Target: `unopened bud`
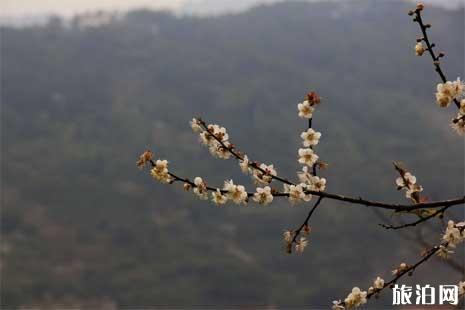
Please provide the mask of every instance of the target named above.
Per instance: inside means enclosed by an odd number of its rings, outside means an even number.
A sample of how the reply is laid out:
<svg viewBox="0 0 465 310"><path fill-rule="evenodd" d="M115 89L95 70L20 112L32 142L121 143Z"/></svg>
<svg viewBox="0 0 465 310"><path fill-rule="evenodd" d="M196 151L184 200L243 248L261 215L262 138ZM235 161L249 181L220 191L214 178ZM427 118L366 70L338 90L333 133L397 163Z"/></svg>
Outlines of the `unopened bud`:
<svg viewBox="0 0 465 310"><path fill-rule="evenodd" d="M418 3L416 7L416 10L420 11L424 9L424 4L422 3Z"/></svg>

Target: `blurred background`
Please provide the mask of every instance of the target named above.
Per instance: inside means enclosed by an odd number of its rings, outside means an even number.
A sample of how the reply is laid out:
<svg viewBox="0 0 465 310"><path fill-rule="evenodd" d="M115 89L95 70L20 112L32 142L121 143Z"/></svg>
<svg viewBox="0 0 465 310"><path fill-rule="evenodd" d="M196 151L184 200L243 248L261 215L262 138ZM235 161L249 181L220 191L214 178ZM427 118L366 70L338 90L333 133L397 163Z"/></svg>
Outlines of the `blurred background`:
<svg viewBox="0 0 465 310"><path fill-rule="evenodd" d="M179 185L167 186L154 182L147 171L139 171L134 163L145 148L153 149L156 158L169 158L172 172L188 177L202 176L213 186L231 178L253 190L253 183L240 173L236 161L213 160L187 124L194 115L227 127L233 143L255 160L274 164L279 174L293 179L299 167L295 157L306 122L297 117L296 105L309 90L317 90L324 102L314 116L314 128L323 134L316 151L330 166L324 173L330 192L408 204L403 193L395 191L393 160L403 161L424 187L424 194L433 201L464 195L464 141L448 127L455 109L439 109L433 99L438 78L428 57L416 57L413 49L419 30L406 13L415 3L408 1L234 1L192 0L164 1L62 1L2 0L1 6L2 198L1 223L1 307L7 309L34 307L100 309L171 307L177 308L230 307L298 308L327 309L334 299L344 298L354 285L366 289L377 275L390 279L390 271L402 261L415 262L422 249L438 242L444 225L438 218L428 224L399 231L386 231L377 224L398 219L389 212L325 200L312 218L310 244L303 255L285 255L281 231L299 227L311 205L290 206L284 199L266 208L229 205L220 209L183 191ZM423 17L432 24L431 39L447 54L442 64L450 81L464 75L464 11L460 1L429 1ZM435 257L402 284L454 284L464 277L463 247L446 264ZM387 290L379 301L370 301L366 309L384 309L391 304L391 293ZM445 218L464 219L464 207L455 207Z"/></svg>

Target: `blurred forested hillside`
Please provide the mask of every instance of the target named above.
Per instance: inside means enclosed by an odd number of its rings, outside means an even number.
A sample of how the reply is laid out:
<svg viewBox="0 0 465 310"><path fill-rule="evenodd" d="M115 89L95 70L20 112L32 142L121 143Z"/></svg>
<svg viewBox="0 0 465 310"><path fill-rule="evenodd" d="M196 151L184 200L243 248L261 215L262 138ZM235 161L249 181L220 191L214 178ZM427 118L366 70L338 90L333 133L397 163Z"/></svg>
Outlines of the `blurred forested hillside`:
<svg viewBox="0 0 465 310"><path fill-rule="evenodd" d="M308 90L317 90L324 102L315 114L314 127L323 134L316 153L331 166L323 173L328 181L327 191L395 202L407 202L394 185L396 174L390 161L401 160L412 170L432 201L464 195L464 142L448 127L455 109L439 109L433 101L437 78L428 57L415 57L413 47L419 30L407 15L407 4L394 1L355 1L347 3L285 3L259 7L240 14L211 17L176 17L165 12L135 11L97 25L76 18L71 24L54 17L45 27L1 28L2 51L2 139L1 296L2 308L13 308L23 305L79 305L89 308L115 307L268 305L325 308L336 298L343 298L355 284L365 288L378 274L388 279L390 269L402 261L414 261L423 247L377 225L382 220L371 209L325 200L314 216L310 246L303 255L286 255L282 248L281 231L299 226L310 206L291 207L283 200L267 208L228 205L222 209L198 200L178 186L160 185L134 166L139 154L150 147L158 158L168 158L173 171L186 177L204 176L213 186L230 177L252 189L251 180L241 175L236 162L213 160L206 149L199 146L187 123L194 115L227 127L234 143L253 159L275 164L279 174L293 178L298 168L296 154L305 122L297 117L296 105ZM433 25L430 32L433 40L446 54L443 67L451 80L464 74L464 12L428 8L424 18ZM404 283L454 284L461 275L435 258ZM439 241L439 219L434 231L424 229L425 240L431 244ZM379 300L366 307L374 310L390 303L389 291ZM463 209L457 207L454 216L463 219ZM412 236L423 228L414 227ZM455 258L464 258L461 249Z"/></svg>

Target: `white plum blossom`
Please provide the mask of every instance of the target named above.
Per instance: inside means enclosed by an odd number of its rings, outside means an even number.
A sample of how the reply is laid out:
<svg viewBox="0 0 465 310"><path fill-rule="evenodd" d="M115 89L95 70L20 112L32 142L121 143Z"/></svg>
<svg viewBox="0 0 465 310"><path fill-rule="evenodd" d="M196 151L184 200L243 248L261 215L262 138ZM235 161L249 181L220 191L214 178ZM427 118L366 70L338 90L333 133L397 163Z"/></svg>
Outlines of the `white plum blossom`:
<svg viewBox="0 0 465 310"><path fill-rule="evenodd" d="M266 205L272 202L273 200L273 196L271 192L271 188L268 186L267 186L263 188L258 187L257 189L256 187L256 193L254 193L253 200L258 203L264 205Z"/></svg>
<svg viewBox="0 0 465 310"><path fill-rule="evenodd" d="M458 77L457 80L452 82L448 81L445 83L440 83L437 85L436 100L440 107L448 107L451 102L455 99L460 98L463 94L465 87L464 83Z"/></svg>
<svg viewBox="0 0 465 310"><path fill-rule="evenodd" d="M375 280L374 279L373 286L374 288L379 290L383 288L384 286L385 280L378 276Z"/></svg>
<svg viewBox="0 0 465 310"><path fill-rule="evenodd" d="M289 185L285 184L284 187L284 192L289 194L289 201L293 204L300 202L302 200L306 201L310 201L312 197L311 193L310 195L305 193L306 188L306 184L302 183L295 185Z"/></svg>
<svg viewBox="0 0 465 310"><path fill-rule="evenodd" d="M298 151L299 158L298 161L300 164L304 164L308 166L313 166L317 161L319 157L314 152L311 148L300 148Z"/></svg>
<svg viewBox="0 0 465 310"><path fill-rule="evenodd" d="M239 161L239 165L241 170L244 174L248 174L250 171L249 164L249 160L247 155L244 155L242 159L242 160Z"/></svg>
<svg viewBox="0 0 465 310"><path fill-rule="evenodd" d="M215 137L222 142L226 142L229 138L229 136L225 128L215 124L211 124L207 126L208 130L204 131L201 132L199 136L200 136L200 142L205 145L211 146L213 144L218 142L215 138Z"/></svg>
<svg viewBox="0 0 465 310"><path fill-rule="evenodd" d="M207 200L208 198L208 191L206 183L205 183L201 177L197 177L194 179L194 183L195 187L194 186L193 191L200 199L204 200Z"/></svg>
<svg viewBox="0 0 465 310"><path fill-rule="evenodd" d="M463 228L464 222L462 222L455 224L454 221L450 220L449 219L446 230L442 238L443 241L447 242L449 247L454 248L455 248L457 244L465 240L465 231Z"/></svg>
<svg viewBox="0 0 465 310"><path fill-rule="evenodd" d="M194 118L190 121L190 125L193 131L199 133L203 131L203 128L201 126L199 121L195 118Z"/></svg>
<svg viewBox="0 0 465 310"><path fill-rule="evenodd" d="M310 186L312 190L317 191L324 191L326 187L326 180L325 178L321 178L317 176L313 176L311 180Z"/></svg>
<svg viewBox="0 0 465 310"><path fill-rule="evenodd" d="M255 169L253 172L253 176L256 183L260 184L269 184L272 180L272 176L276 176L277 174L276 170L275 170L273 165L267 165L263 163L259 166L261 170Z"/></svg>
<svg viewBox="0 0 465 310"><path fill-rule="evenodd" d="M365 291L361 291L359 287L354 287L351 292L344 301L345 304L347 308L352 308L357 307L367 302L366 295L367 297L367 292Z"/></svg>
<svg viewBox="0 0 465 310"><path fill-rule="evenodd" d="M416 184L417 180L416 177L409 172L405 172L404 170L400 170L401 176L396 179L396 183L398 190L402 189L406 189L406 197L411 199L415 201L415 202L419 202L419 193L423 191L423 187L420 185Z"/></svg>
<svg viewBox="0 0 465 310"><path fill-rule="evenodd" d="M297 175L299 179L302 183L310 184L313 176L309 171L309 167L307 166L303 166L302 169L302 171L297 172Z"/></svg>
<svg viewBox="0 0 465 310"><path fill-rule="evenodd" d="M406 271L409 267L406 263L404 263L404 262L400 264L396 269L392 270L392 274L395 275L397 275L401 273L402 272Z"/></svg>
<svg viewBox="0 0 465 310"><path fill-rule="evenodd" d="M462 136L465 134L465 119L464 115L461 115L459 114L456 119L452 121L451 126L454 131L458 134Z"/></svg>
<svg viewBox="0 0 465 310"><path fill-rule="evenodd" d="M399 177L396 179L396 183L398 187L408 187L415 184L416 182L416 177L409 172L407 172L402 176L404 177Z"/></svg>
<svg viewBox="0 0 465 310"><path fill-rule="evenodd" d="M444 245L440 245L438 251L436 253L438 256L444 259L446 259L450 256L449 255L454 253L454 251L450 250Z"/></svg>
<svg viewBox="0 0 465 310"><path fill-rule="evenodd" d="M201 144L209 146L211 144L215 141L214 137L211 136L209 132L205 131L204 131L199 134Z"/></svg>
<svg viewBox="0 0 465 310"><path fill-rule="evenodd" d="M218 189L214 192L212 192L212 200L217 206L222 205L226 203L228 199L226 196L221 193L220 189Z"/></svg>
<svg viewBox="0 0 465 310"><path fill-rule="evenodd" d="M247 203L247 199L248 195L243 185L235 185L232 180L228 181L225 181L223 190L227 191L227 192L226 196L236 204Z"/></svg>
<svg viewBox="0 0 465 310"><path fill-rule="evenodd" d="M422 43L420 42L418 42L415 46L415 52L417 56L422 56L425 51L425 49Z"/></svg>
<svg viewBox="0 0 465 310"><path fill-rule="evenodd" d="M209 150L212 156L222 159L228 159L231 157L231 153L230 153L228 148L230 145L230 143L228 142L224 142L224 143L226 146L226 148L217 141L213 140L214 141L211 141L209 146Z"/></svg>
<svg viewBox="0 0 465 310"><path fill-rule="evenodd" d="M296 242L295 249L297 253L303 253L303 252L305 248L308 244L308 240L304 237L299 237L301 238L297 241Z"/></svg>
<svg viewBox="0 0 465 310"><path fill-rule="evenodd" d="M298 112L299 110L298 116L302 118L306 118L308 119L312 118L313 112L314 112L314 108L313 108L308 100L303 101L303 102L298 104Z"/></svg>
<svg viewBox="0 0 465 310"><path fill-rule="evenodd" d="M212 134L221 141L227 141L229 138L229 136L226 130L227 129L216 124L211 124L207 126L209 132Z"/></svg>
<svg viewBox="0 0 465 310"><path fill-rule="evenodd" d="M152 168L150 172L153 178L157 180L162 183L170 183L171 181L171 176L169 175L168 166L168 161L166 160L157 160L154 167Z"/></svg>
<svg viewBox="0 0 465 310"><path fill-rule="evenodd" d="M292 243L292 241L294 236L294 232L289 230L285 230L283 233L283 238L286 243Z"/></svg>
<svg viewBox="0 0 465 310"><path fill-rule="evenodd" d="M301 133L300 137L303 139L303 146L308 147L314 146L317 145L321 136L321 133L316 131L311 128L310 128L306 131Z"/></svg>

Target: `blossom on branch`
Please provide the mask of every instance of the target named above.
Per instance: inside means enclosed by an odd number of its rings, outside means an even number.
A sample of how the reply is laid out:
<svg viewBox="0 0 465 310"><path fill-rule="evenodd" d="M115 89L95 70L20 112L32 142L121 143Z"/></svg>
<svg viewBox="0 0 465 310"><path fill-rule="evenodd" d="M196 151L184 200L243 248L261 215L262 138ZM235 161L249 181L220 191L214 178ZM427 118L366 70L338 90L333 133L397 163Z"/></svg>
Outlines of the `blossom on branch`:
<svg viewBox="0 0 465 310"><path fill-rule="evenodd" d="M417 56L422 56L425 51L425 49L422 43L420 42L418 42L415 46L415 52Z"/></svg>
<svg viewBox="0 0 465 310"><path fill-rule="evenodd" d="M366 303L367 302L366 295L367 297L367 292L365 291L361 291L359 287L354 287L351 292L344 301L346 307L350 309L350 308L354 308Z"/></svg>
<svg viewBox="0 0 465 310"><path fill-rule="evenodd" d="M217 206L222 205L226 203L228 199L226 196L221 193L220 189L215 190L217 191L212 192L212 200Z"/></svg>
<svg viewBox="0 0 465 310"><path fill-rule="evenodd" d="M454 99L458 99L463 96L463 93L465 88L465 84L458 77L457 80L452 82L453 81L448 81L445 83L439 83L437 86L436 98L437 104L441 107L448 107Z"/></svg>
<svg viewBox="0 0 465 310"><path fill-rule="evenodd" d="M396 180L397 190L406 189L406 197L417 203L421 202L420 194L423 190L423 186L416 184L417 180L415 176L401 167L400 163L394 162L395 169L399 172L400 176Z"/></svg>
<svg viewBox="0 0 465 310"><path fill-rule="evenodd" d="M463 115L459 114L452 122L451 125L452 129L458 134L462 136L465 134L465 115Z"/></svg>
<svg viewBox="0 0 465 310"><path fill-rule="evenodd" d="M317 161L319 157L314 152L311 148L301 148L298 150L298 154L299 156L298 161L300 164L304 164L310 167L314 165Z"/></svg>
<svg viewBox="0 0 465 310"><path fill-rule="evenodd" d="M153 178L157 180L162 183L169 183L172 181L168 169L168 161L166 160L157 160L154 167L152 168L150 172Z"/></svg>
<svg viewBox="0 0 465 310"><path fill-rule="evenodd" d="M272 180L272 176L276 176L277 174L276 170L275 170L273 165L267 165L262 163L258 167L262 170L256 169L253 172L253 176L256 183L263 184L269 184Z"/></svg>
<svg viewBox="0 0 465 310"><path fill-rule="evenodd" d="M383 288L384 286L385 280L378 276L373 283L373 286L374 288L379 290Z"/></svg>
<svg viewBox="0 0 465 310"><path fill-rule="evenodd" d="M303 139L303 146L305 147L309 147L317 145L321 136L321 133L316 131L311 128L310 128L306 131L301 133L300 137Z"/></svg>
<svg viewBox="0 0 465 310"><path fill-rule="evenodd" d="M203 131L203 128L201 126L199 121L195 118L194 118L190 121L190 125L193 131L194 132L199 133Z"/></svg>
<svg viewBox="0 0 465 310"><path fill-rule="evenodd" d="M203 200L207 200L208 198L208 191L206 183L205 183L201 177L196 177L194 180L194 184L195 186L193 190L193 191L199 198Z"/></svg>
<svg viewBox="0 0 465 310"><path fill-rule="evenodd" d="M264 205L266 205L272 202L273 200L273 196L271 193L271 188L268 186L267 186L263 188L258 187L257 189L256 187L256 192L254 193L253 200L258 203Z"/></svg>
<svg viewBox="0 0 465 310"><path fill-rule="evenodd" d="M230 181L225 181L223 190L227 191L227 192L226 196L235 203L238 204L244 203L245 205L247 202L247 198L248 196L244 186L242 185L235 185L232 180L228 180Z"/></svg>
<svg viewBox="0 0 465 310"><path fill-rule="evenodd" d="M283 238L286 243L292 243L293 239L295 233L293 231L287 230L283 232Z"/></svg>
<svg viewBox="0 0 465 310"><path fill-rule="evenodd" d="M289 185L285 184L284 187L284 192L289 194L288 198L292 205L293 204L297 203L302 200L306 201L310 201L312 197L311 193L307 195L305 192L306 188L306 186L303 182L299 184L295 185Z"/></svg>
<svg viewBox="0 0 465 310"><path fill-rule="evenodd" d="M457 244L462 243L465 239L465 222L461 222L456 224L454 221L450 220L447 225L446 230L442 238L442 240L448 243L448 244L451 248L455 248Z"/></svg>
<svg viewBox="0 0 465 310"><path fill-rule="evenodd" d="M304 237L302 237L297 241L296 242L295 249L297 253L303 253L304 249L306 248L308 244L308 240Z"/></svg>
<svg viewBox="0 0 465 310"><path fill-rule="evenodd" d="M239 165L242 172L246 174L248 174L250 171L249 165L250 163L248 158L247 155L244 155L242 159L242 160L239 161Z"/></svg>
<svg viewBox="0 0 465 310"><path fill-rule="evenodd" d="M307 100L306 100L301 103L298 104L298 112L299 110L298 116L302 118L304 118L311 119L313 115L314 109Z"/></svg>

